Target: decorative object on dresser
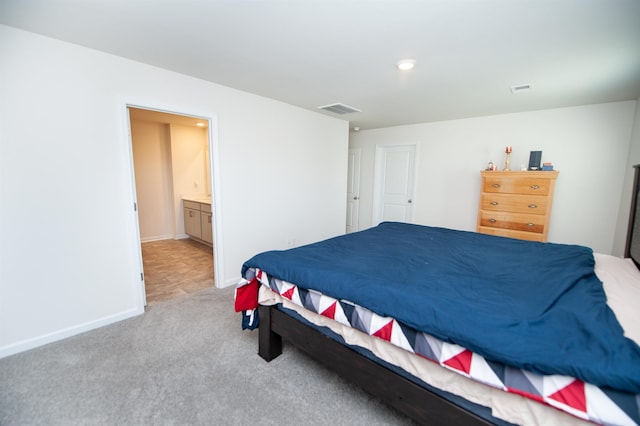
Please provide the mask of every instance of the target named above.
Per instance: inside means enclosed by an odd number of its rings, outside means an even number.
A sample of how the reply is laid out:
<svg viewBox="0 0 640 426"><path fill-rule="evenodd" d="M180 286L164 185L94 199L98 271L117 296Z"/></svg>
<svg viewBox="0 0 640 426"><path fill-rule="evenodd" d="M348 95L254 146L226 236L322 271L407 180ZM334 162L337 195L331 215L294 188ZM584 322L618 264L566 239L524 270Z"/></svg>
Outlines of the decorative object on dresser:
<svg viewBox="0 0 640 426"><path fill-rule="evenodd" d="M494 161L489 161L489 162L485 170L488 171L495 171L496 169L496 165L492 162Z"/></svg>
<svg viewBox="0 0 640 426"><path fill-rule="evenodd" d="M533 171L541 170L540 169L540 165L541 161L542 151L531 151L530 154L529 162L529 166L528 170Z"/></svg>
<svg viewBox="0 0 640 426"><path fill-rule="evenodd" d="M547 240L555 183L559 171L481 171L482 181L477 226L477 232L525 240L545 242Z"/></svg>
<svg viewBox="0 0 640 426"><path fill-rule="evenodd" d="M510 171L510 156L512 152L512 147L510 146L506 146L505 151L506 156L505 163L504 171Z"/></svg>

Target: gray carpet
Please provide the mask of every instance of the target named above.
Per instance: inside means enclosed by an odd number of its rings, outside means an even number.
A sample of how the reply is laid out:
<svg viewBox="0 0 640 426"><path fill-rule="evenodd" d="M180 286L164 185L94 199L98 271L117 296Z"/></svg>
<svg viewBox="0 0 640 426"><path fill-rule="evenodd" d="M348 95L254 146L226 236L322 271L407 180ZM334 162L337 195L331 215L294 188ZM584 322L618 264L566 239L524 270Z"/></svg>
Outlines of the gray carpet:
<svg viewBox="0 0 640 426"><path fill-rule="evenodd" d="M264 362L257 354L257 332L241 331L239 315L233 312L233 289L208 289L179 299L154 305L143 315L0 360L0 425L291 425L392 425L413 424L407 418L387 407L290 346L285 346L283 355L270 363Z"/></svg>

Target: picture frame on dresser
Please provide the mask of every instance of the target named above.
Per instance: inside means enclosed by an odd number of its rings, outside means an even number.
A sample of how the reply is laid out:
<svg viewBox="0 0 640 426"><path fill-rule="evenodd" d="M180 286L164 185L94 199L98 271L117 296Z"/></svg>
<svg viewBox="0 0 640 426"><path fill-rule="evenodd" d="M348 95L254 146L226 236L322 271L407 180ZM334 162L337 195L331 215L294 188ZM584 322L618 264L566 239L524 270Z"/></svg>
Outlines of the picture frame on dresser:
<svg viewBox="0 0 640 426"><path fill-rule="evenodd" d="M530 151L529 163L528 170L531 171L536 171L541 170L541 165L542 151Z"/></svg>

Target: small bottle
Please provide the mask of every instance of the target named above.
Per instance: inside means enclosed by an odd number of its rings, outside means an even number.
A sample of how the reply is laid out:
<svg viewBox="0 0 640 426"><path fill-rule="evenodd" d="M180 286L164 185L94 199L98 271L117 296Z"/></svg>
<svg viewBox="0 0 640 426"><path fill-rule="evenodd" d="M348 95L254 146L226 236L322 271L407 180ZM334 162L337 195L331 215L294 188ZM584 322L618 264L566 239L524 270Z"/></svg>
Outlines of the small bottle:
<svg viewBox="0 0 640 426"><path fill-rule="evenodd" d="M496 168L495 164L491 161L489 161L489 162L486 169L484 170L489 171L495 171L496 169Z"/></svg>

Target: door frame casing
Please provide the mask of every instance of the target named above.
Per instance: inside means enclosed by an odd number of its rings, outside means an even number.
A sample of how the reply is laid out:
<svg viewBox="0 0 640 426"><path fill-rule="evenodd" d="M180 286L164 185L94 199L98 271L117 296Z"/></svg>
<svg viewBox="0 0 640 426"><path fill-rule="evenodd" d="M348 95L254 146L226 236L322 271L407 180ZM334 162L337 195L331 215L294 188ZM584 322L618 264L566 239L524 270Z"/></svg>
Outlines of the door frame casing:
<svg viewBox="0 0 640 426"><path fill-rule="evenodd" d="M221 203L219 199L220 195L220 165L217 114L209 112L198 111L193 108L187 107L161 105L153 102L128 99L121 99L120 105L126 125L126 135L125 140L129 160L126 166L129 177L133 199L131 203L134 227L131 233L131 242L133 249L137 254L141 280L141 285L139 295L139 303L142 308L146 305L146 292L145 288L139 220L137 208L133 207L137 205L137 200L132 138L129 108L135 108L155 111L178 115L196 117L208 122L208 128L209 162L210 166L209 175L211 191L213 238L213 246L212 250L215 287L220 288L224 282L224 271Z"/></svg>

